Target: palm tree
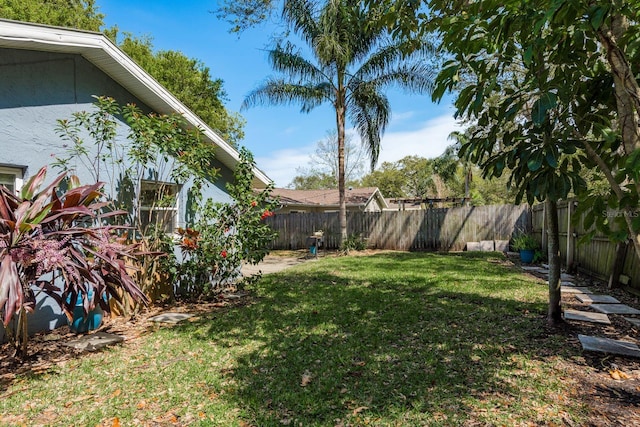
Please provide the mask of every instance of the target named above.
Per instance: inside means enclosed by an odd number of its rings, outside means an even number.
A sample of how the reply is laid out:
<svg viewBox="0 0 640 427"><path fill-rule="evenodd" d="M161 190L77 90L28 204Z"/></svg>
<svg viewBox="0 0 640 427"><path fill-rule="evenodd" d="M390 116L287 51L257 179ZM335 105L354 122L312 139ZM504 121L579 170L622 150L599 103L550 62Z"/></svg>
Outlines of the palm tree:
<svg viewBox="0 0 640 427"><path fill-rule="evenodd" d="M339 191L341 242L347 238L345 190L345 127L347 117L355 127L370 157L372 170L377 162L380 149L380 141L390 117L390 104L382 90L392 84L415 93L430 93L433 86L430 62L425 59L432 51L426 43L414 43L393 42L388 39L386 28L378 21L380 15L374 6L366 8L362 1L344 0L329 0L318 6L315 0L285 0L283 8L283 17L290 27L309 47L313 60L307 59L291 42L280 42L268 52L272 68L282 76L269 78L261 86L251 91L242 104L242 108L267 104L301 104L301 112L307 112L324 103L330 103L335 110L338 145L338 187Z"/></svg>

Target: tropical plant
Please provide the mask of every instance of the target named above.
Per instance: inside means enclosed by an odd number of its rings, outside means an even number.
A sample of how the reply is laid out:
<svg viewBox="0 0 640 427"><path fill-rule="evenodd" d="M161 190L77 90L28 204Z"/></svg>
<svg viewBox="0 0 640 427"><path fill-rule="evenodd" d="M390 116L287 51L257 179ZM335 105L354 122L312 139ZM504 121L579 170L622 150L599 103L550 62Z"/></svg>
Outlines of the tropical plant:
<svg viewBox="0 0 640 427"><path fill-rule="evenodd" d="M538 242L530 233L520 232L512 237L512 241L511 246L515 251L530 250L534 250L538 249L540 245Z"/></svg>
<svg viewBox="0 0 640 427"><path fill-rule="evenodd" d="M180 115L168 115L144 114L134 105L119 106L114 99L107 97L97 97L94 110L77 112L70 119L59 120L58 133L67 143L66 152L56 158L54 165L64 171L76 170L86 172L96 181L103 180L109 183L106 194L117 208L125 211L129 214L118 219L132 225L128 232L129 239L140 244L143 252L135 261L137 268L134 274L141 287L152 300L165 300L173 297L170 271L172 263L168 258L157 255L173 252L173 245L166 233L173 231L171 214L175 212L177 185L191 182L190 196L194 199L199 199L203 188L216 177L217 170L213 166L215 156L213 144L202 140L198 131L188 129ZM123 143L124 136L120 128L118 117L122 117L128 126L127 142ZM125 300L125 305L119 309L125 313L129 311L129 301Z"/></svg>
<svg viewBox="0 0 640 427"><path fill-rule="evenodd" d="M301 104L303 112L309 112L323 103L329 103L335 111L337 136L338 182L340 205L339 214L341 241L347 238L345 186L345 130L347 118L353 123L370 157L372 169L377 164L381 137L389 120L390 112L389 102L382 90L392 84L417 93L429 93L432 86L430 62L426 59L431 50L429 44L417 41L393 43L386 38L386 31L378 21L381 11L375 5L365 9L360 2L333 0L320 4L310 0L289 0L284 3L283 18L308 46L313 59L308 59L290 42L279 42L269 52L269 59L273 68L283 76L268 78L265 83L251 92L243 102L242 108L263 104ZM406 54L411 46L413 54Z"/></svg>
<svg viewBox="0 0 640 427"><path fill-rule="evenodd" d="M355 251L361 251L366 249L366 241L361 235L357 234L351 234L342 243L340 250L342 253L348 255L350 251L354 250Z"/></svg>
<svg viewBox="0 0 640 427"><path fill-rule="evenodd" d="M11 335L18 354L24 357L27 351L27 313L35 311L37 293L43 292L59 304L68 318L72 318L76 302L80 297L85 314L98 304L109 313L108 297L120 298L119 291L123 291L137 301L146 303L147 299L129 275L125 262L135 256L135 246L124 244L117 234L118 227L104 223L107 218L120 215L121 211L108 210L109 204L102 200L101 183L81 186L76 176L60 175L41 192L40 188L46 177L46 168L43 168L24 185L19 197L0 185L0 307L3 323Z"/></svg>
<svg viewBox="0 0 640 427"><path fill-rule="evenodd" d="M277 202L269 197L272 185L261 191L253 191L253 171L255 163L250 152L243 148L239 151L241 161L234 172L234 181L226 185L233 203L214 203L210 200L202 201L196 209L198 216L193 228L178 229L178 246L182 255L176 260L174 270L180 293L190 298L208 297L228 285L238 285L243 263L257 264L266 256L270 242L275 238L275 232L263 221L272 215Z"/></svg>

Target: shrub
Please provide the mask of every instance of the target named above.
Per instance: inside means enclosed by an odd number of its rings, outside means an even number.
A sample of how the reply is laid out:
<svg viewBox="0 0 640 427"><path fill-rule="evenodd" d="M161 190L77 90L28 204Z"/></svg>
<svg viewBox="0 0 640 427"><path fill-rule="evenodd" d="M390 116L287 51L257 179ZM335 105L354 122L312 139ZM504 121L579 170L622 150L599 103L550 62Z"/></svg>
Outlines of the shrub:
<svg viewBox="0 0 640 427"><path fill-rule="evenodd" d="M351 234L343 241L340 249L342 253L348 254L352 250L360 251L366 249L366 240L360 235L355 234Z"/></svg>
<svg viewBox="0 0 640 427"><path fill-rule="evenodd" d="M66 174L59 175L45 190L39 190L46 177L46 167L42 169L25 184L19 197L0 185L0 306L3 322L14 343L19 354L25 357L27 349L27 312L35 311L36 299L36 290L52 297L61 307L70 320L73 316L73 311L79 294L86 314L93 309L97 301L105 311L109 313L109 305L103 297L120 299L118 291L123 291L137 301L146 302L146 298L130 277L125 266L125 260L134 256L134 246L123 243L116 233L119 227L105 224L104 219L124 213L120 211L107 212L108 204L102 201L101 183L81 186L77 178L72 176L67 179ZM8 326L17 315L12 329ZM90 292L95 296L91 301L88 296Z"/></svg>
<svg viewBox="0 0 640 427"><path fill-rule="evenodd" d="M209 200L201 201L197 207L197 218L192 228L178 230L179 239L178 244L182 260L176 259L175 271L181 292L192 298L208 297L226 285L235 284L240 280L242 263L258 264L268 252L268 247L275 236L274 232L263 220L272 215L277 202L268 198L271 187L259 192L254 191L252 187L254 162L251 153L244 148L239 151L241 160L234 173L234 181L226 185L233 203L214 203Z"/></svg>
<svg viewBox="0 0 640 427"><path fill-rule="evenodd" d="M539 248L539 244L535 238L531 234L520 232L513 237L511 246L515 251L528 250L535 250Z"/></svg>

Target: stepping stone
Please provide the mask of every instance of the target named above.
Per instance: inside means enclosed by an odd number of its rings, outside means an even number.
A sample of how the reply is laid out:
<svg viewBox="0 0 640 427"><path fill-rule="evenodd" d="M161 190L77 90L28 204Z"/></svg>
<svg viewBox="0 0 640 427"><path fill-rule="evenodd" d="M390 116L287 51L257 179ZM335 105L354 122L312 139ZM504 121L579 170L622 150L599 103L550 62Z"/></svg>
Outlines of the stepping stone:
<svg viewBox="0 0 640 427"><path fill-rule="evenodd" d="M526 271L535 272L540 272L545 271L545 269L541 267L537 266L522 266L522 269Z"/></svg>
<svg viewBox="0 0 640 427"><path fill-rule="evenodd" d="M576 298L581 302L590 304L594 303L613 304L620 304L620 301L613 297L608 295L603 295L589 294L591 295L583 294L575 294Z"/></svg>
<svg viewBox="0 0 640 427"><path fill-rule="evenodd" d="M636 318L624 317L624 319L628 321L634 325L634 326L639 327L640 327L640 319Z"/></svg>
<svg viewBox="0 0 640 427"><path fill-rule="evenodd" d="M479 242L480 244L480 250L483 251L494 251L495 249L495 245L493 240L484 240Z"/></svg>
<svg viewBox="0 0 640 427"><path fill-rule="evenodd" d="M502 252L508 252L509 246L509 240L496 240L495 243L495 251Z"/></svg>
<svg viewBox="0 0 640 427"><path fill-rule="evenodd" d="M568 294L592 294L592 291L588 288L586 287L568 286L563 283L561 287L561 292Z"/></svg>
<svg viewBox="0 0 640 427"><path fill-rule="evenodd" d="M569 281L561 281L561 285L564 286L568 286L579 287L581 286L575 286L577 285L573 282ZM585 287L584 287L585 289L587 288ZM592 292L587 292L590 293Z"/></svg>
<svg viewBox="0 0 640 427"><path fill-rule="evenodd" d="M599 352L640 358L640 348L634 343L623 341L583 335L578 335L584 351L590 351Z"/></svg>
<svg viewBox="0 0 640 427"><path fill-rule="evenodd" d="M183 313L178 313L168 312L149 318L148 320L153 322L166 323L176 324L194 316L193 314Z"/></svg>
<svg viewBox="0 0 640 427"><path fill-rule="evenodd" d="M561 273L561 275L560 279L563 281L567 281L571 282L571 281L575 280L574 276L565 273Z"/></svg>
<svg viewBox="0 0 640 427"><path fill-rule="evenodd" d="M593 323L610 324L611 323L607 315L603 313L598 313L583 311L568 309L564 310L564 318L567 320L573 320L589 322Z"/></svg>
<svg viewBox="0 0 640 427"><path fill-rule="evenodd" d="M480 251L481 249L481 247L480 242L467 242L466 245L467 251Z"/></svg>
<svg viewBox="0 0 640 427"><path fill-rule="evenodd" d="M95 351L110 345L122 342L124 338L118 335L101 332L90 334L88 334L76 339L70 341L64 344L75 349L85 351Z"/></svg>
<svg viewBox="0 0 640 427"><path fill-rule="evenodd" d="M603 313L610 314L633 314L635 315L640 314L640 310L634 308L624 304L590 304L592 308Z"/></svg>

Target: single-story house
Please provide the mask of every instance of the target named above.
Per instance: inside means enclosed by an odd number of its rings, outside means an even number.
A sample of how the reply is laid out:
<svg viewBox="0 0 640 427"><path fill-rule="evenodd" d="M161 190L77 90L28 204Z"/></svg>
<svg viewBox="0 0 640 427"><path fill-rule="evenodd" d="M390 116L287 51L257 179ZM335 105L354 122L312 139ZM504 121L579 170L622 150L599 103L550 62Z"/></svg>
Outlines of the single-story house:
<svg viewBox="0 0 640 427"><path fill-rule="evenodd" d="M300 213L323 212L337 212L339 209L339 193L337 189L314 190L297 190L281 188L274 188L271 193L274 198L278 198L281 207L277 213ZM345 190L346 202L347 211L378 212L388 208L388 206L383 196L377 187L367 187L363 188L349 188Z"/></svg>
<svg viewBox="0 0 640 427"><path fill-rule="evenodd" d="M240 160L238 152L122 51L108 38L100 33L5 20L0 20L0 183L17 191L27 178L65 152L64 142L56 132L58 119L71 119L74 112L95 111L95 96L107 96L113 98L121 105L132 103L144 111L162 114L181 114L189 127L202 130L202 138L216 147L216 167L220 176L207 190L205 197L222 202L231 200L224 185L233 178L233 172ZM38 312L49 314L29 321L31 330L52 329L67 321L55 304L41 299L38 304ZM186 212L186 195L189 187L188 183L175 183L176 206L171 209L175 219L172 225L179 226L184 225ZM271 180L261 171L254 168L254 188L265 188ZM91 176L79 169L77 173L82 183L91 183ZM126 125L123 120L117 139L126 143ZM50 180L58 173L54 170L49 173Z"/></svg>

